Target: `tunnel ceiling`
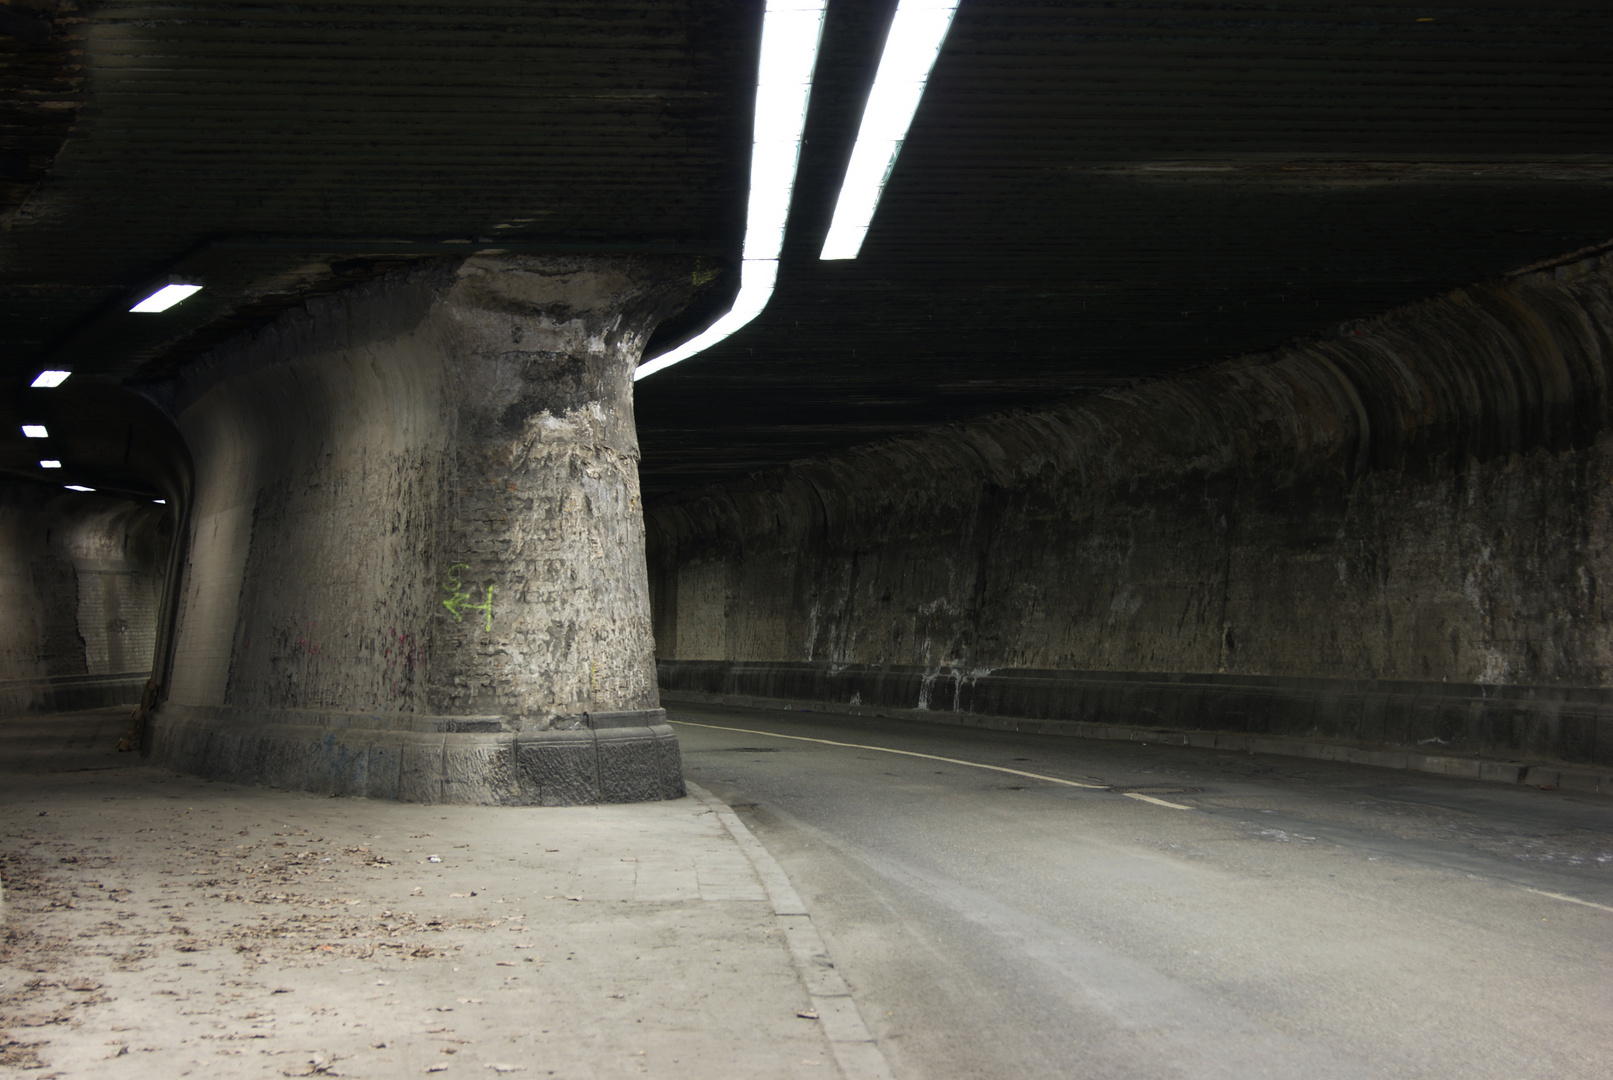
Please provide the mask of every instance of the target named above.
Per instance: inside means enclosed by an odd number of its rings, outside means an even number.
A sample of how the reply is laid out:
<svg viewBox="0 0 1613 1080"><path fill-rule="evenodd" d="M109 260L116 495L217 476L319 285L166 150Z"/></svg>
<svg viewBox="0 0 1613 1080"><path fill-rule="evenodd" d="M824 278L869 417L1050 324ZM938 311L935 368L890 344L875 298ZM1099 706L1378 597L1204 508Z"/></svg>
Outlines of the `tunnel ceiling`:
<svg viewBox="0 0 1613 1080"><path fill-rule="evenodd" d="M1329 4L1040 3L964 0L858 261L816 260L893 3L830 0L777 294L759 320L716 348L637 384L646 495L731 477L838 446L1147 378L1335 329L1342 322L1613 239L1613 8L1601 3ZM670 251L732 267L742 233L760 3L660 0L571 3L40 3L0 7L0 319L6 339L0 387L27 412L26 380L48 363L139 384L163 380L205 348L300 301L411 261L493 245L533 251ZM129 316L127 305L172 274L205 280L208 290L163 316ZM662 340L720 311L720 286Z"/></svg>

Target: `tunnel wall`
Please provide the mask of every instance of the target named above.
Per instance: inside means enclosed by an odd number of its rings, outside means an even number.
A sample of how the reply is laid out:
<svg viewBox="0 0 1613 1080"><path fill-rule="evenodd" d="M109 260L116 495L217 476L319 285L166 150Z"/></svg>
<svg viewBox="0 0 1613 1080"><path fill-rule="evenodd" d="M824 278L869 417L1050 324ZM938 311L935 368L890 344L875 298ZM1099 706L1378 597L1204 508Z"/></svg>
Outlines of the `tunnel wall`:
<svg viewBox="0 0 1613 1080"><path fill-rule="evenodd" d="M630 389L633 367L648 331L690 286L672 265L630 260L473 259L422 266L313 302L210 354L184 374L176 414L197 469L170 686L153 719L152 754L163 763L209 776L408 801L553 804L676 797L684 793L676 742L657 704Z"/></svg>
<svg viewBox="0 0 1613 1080"><path fill-rule="evenodd" d="M1613 581L1613 444L1608 425L1613 336L1613 264L1606 255L1457 292L1338 329L1336 334L1155 382L853 450L671 500L648 512L651 574L662 685L665 691L1272 734L1613 764L1613 643L1606 590Z"/></svg>
<svg viewBox="0 0 1613 1080"><path fill-rule="evenodd" d="M170 538L166 508L36 484L0 483L0 698L0 716L136 703L151 672L163 575Z"/></svg>

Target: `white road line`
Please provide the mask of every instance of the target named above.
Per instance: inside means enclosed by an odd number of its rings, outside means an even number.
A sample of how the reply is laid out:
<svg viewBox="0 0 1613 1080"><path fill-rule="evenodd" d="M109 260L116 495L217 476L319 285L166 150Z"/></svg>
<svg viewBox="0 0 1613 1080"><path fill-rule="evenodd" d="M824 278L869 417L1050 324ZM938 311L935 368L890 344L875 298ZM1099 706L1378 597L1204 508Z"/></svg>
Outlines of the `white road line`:
<svg viewBox="0 0 1613 1080"><path fill-rule="evenodd" d="M1613 907L1608 906L1557 893L1526 887L1521 887L1526 891L1557 900L1578 904L1606 912L1613 913Z"/></svg>
<svg viewBox="0 0 1613 1080"><path fill-rule="evenodd" d="M1163 807L1181 810L1191 810L1191 807L1174 803L1145 794L1132 792L1123 792L1128 797Z"/></svg>
<svg viewBox="0 0 1613 1080"><path fill-rule="evenodd" d="M786 735L765 731L699 723L685 720L668 718L669 723L688 726L848 748L864 749L994 771L1071 787L1094 790L1109 790L1109 785L1090 784L1006 767L929 754L864 744L856 744L826 739ZM1193 808L1137 793L1124 793L1129 797L1168 808L1189 810Z"/></svg>

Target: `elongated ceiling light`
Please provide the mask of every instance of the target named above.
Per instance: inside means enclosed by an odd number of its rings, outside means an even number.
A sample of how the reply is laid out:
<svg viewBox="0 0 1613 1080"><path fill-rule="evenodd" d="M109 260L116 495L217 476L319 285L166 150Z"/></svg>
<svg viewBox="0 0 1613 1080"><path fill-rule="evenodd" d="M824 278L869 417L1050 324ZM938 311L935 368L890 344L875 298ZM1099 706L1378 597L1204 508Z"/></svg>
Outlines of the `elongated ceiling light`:
<svg viewBox="0 0 1613 1080"><path fill-rule="evenodd" d="M824 260L854 259L858 255L884 187L890 175L956 11L957 0L900 0L893 20L820 258Z"/></svg>
<svg viewBox="0 0 1613 1080"><path fill-rule="evenodd" d="M823 20L825 0L768 0L764 18L758 73L749 192L739 291L731 309L698 336L638 367L633 377L636 381L690 357L727 338L758 316L772 296L794 181Z"/></svg>
<svg viewBox="0 0 1613 1080"><path fill-rule="evenodd" d="M59 370L45 370L40 372L30 385L34 388L52 388L60 385L70 376L71 372Z"/></svg>
<svg viewBox="0 0 1613 1080"><path fill-rule="evenodd" d="M165 311L191 296L202 289L201 285L176 283L164 286L129 309L133 313L155 313Z"/></svg>
<svg viewBox="0 0 1613 1080"><path fill-rule="evenodd" d="M42 425L24 424L21 428L23 435L28 438L48 438L48 432L46 427Z"/></svg>

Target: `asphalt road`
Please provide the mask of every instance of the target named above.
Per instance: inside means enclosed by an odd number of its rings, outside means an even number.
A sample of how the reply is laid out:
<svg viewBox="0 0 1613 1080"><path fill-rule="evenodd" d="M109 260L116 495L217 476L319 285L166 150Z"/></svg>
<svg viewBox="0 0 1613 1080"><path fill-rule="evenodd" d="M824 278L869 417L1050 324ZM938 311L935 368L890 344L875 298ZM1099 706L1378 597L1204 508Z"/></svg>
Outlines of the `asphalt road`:
<svg viewBox="0 0 1613 1080"><path fill-rule="evenodd" d="M689 777L735 806L790 875L900 1079L980 1077L1296 1077L1606 1078L1613 1075L1613 799L1452 780L1384 770L1230 752L1029 736L864 718L671 705Z"/></svg>

